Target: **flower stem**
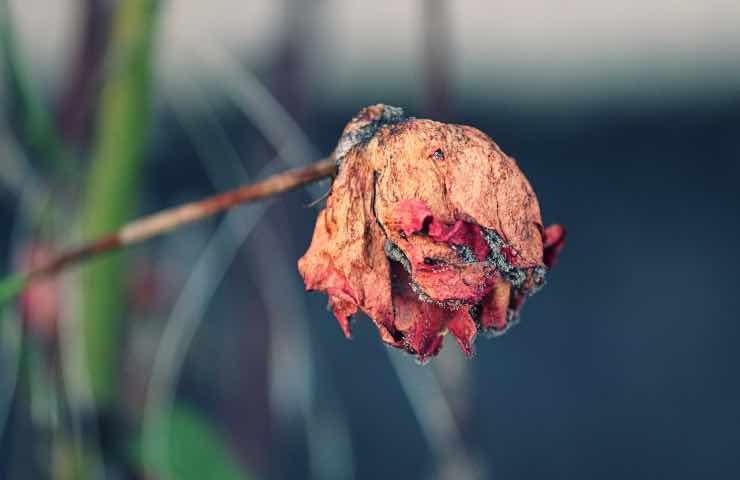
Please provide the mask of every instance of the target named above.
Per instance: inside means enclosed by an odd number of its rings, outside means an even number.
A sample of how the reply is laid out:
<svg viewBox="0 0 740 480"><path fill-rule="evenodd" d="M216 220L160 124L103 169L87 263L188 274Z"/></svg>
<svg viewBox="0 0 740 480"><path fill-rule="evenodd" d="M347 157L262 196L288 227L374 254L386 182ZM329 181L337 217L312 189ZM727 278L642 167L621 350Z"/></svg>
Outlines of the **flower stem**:
<svg viewBox="0 0 740 480"><path fill-rule="evenodd" d="M62 253L46 263L23 274L18 274L0 281L0 305L4 304L22 291L29 282L36 278L57 273L67 268L99 255L143 242L149 239L171 231L181 226L201 220L239 205L252 202L295 189L304 185L335 175L337 166L332 158L327 158L305 167L290 170L270 177L262 181L247 185L197 201L164 210L128 223L116 231Z"/></svg>

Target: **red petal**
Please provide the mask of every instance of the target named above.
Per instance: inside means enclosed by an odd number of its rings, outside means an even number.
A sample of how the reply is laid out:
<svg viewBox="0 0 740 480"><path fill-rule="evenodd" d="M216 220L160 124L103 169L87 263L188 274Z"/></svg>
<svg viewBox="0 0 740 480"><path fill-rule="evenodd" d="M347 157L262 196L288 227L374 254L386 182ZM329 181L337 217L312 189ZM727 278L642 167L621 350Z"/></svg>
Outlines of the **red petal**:
<svg viewBox="0 0 740 480"><path fill-rule="evenodd" d="M451 225L438 221L434 218L431 210L423 201L415 199L408 199L400 202L396 205L394 226L401 229L407 235L425 230L425 223L429 220L428 229L429 236L436 241L451 244L468 246L479 261L484 261L489 252L489 246L481 234L480 226L460 220Z"/></svg>
<svg viewBox="0 0 740 480"><path fill-rule="evenodd" d="M557 262L557 258L564 245L566 232L565 228L561 225L555 224L547 227L544 231L544 246L543 261L548 268L552 268Z"/></svg>
<svg viewBox="0 0 740 480"><path fill-rule="evenodd" d="M480 320L481 327L486 330L491 331L502 331L506 328L508 316L509 302L510 304L511 285L503 279L498 278L492 290L483 302Z"/></svg>
<svg viewBox="0 0 740 480"><path fill-rule="evenodd" d="M410 285L410 277L400 264L394 262L391 267L393 278L393 287L392 292L395 315L395 326L403 336L403 340L406 350L417 355L420 361L425 361L430 357L437 354L442 344L442 333L444 329L447 311L433 304L420 301L417 294L413 291Z"/></svg>
<svg viewBox="0 0 740 480"><path fill-rule="evenodd" d="M321 270L314 271L312 276L307 274L305 278L306 290L320 290L325 291L331 295L342 298L346 301L357 303L356 297L347 280L338 270L328 267Z"/></svg>
<svg viewBox="0 0 740 480"><path fill-rule="evenodd" d="M344 276L335 269L328 267L321 270L315 270L305 276L306 290L321 290L327 293L329 297L329 306L337 319L346 337L351 339L351 328L349 319L357 310L357 301L355 295Z"/></svg>
<svg viewBox="0 0 740 480"><path fill-rule="evenodd" d="M469 312L467 306L455 311L447 323L448 330L455 336L461 349L466 356L471 357L474 352L473 344L477 333L476 325Z"/></svg>
<svg viewBox="0 0 740 480"><path fill-rule="evenodd" d="M463 245L470 248L479 262L485 260L490 250L488 245L481 233L480 226L460 220L456 221L454 225L450 226L432 219L429 228L429 234L434 240L457 245Z"/></svg>
<svg viewBox="0 0 740 480"><path fill-rule="evenodd" d="M439 302L450 301L458 301L472 305L481 301L489 292L493 282L492 268L486 265L468 265L462 266L443 265L433 269L423 268L427 265L412 264L414 279L419 287L432 299Z"/></svg>
<svg viewBox="0 0 740 480"><path fill-rule="evenodd" d="M393 232L401 230L407 235L393 239L402 250L409 261L413 280L431 300L442 302L453 300L473 304L480 302L490 290L493 267L483 262L489 253L489 247L482 234L479 226L460 220L451 225L435 220L425 202L414 199L402 201L395 205L393 217L387 221L389 230ZM461 259L455 251L449 247L453 245L466 246L474 258ZM422 231L428 235L411 235Z"/></svg>
<svg viewBox="0 0 740 480"><path fill-rule="evenodd" d="M405 200L399 203L396 210L398 225L407 236L423 229L425 220L432 217L432 213L428 206L422 201L413 199L411 200Z"/></svg>
<svg viewBox="0 0 740 480"><path fill-rule="evenodd" d="M347 301L338 296L329 295L329 305L339 323L342 330L347 339L351 338L351 330L350 317L356 313L357 307L354 303Z"/></svg>

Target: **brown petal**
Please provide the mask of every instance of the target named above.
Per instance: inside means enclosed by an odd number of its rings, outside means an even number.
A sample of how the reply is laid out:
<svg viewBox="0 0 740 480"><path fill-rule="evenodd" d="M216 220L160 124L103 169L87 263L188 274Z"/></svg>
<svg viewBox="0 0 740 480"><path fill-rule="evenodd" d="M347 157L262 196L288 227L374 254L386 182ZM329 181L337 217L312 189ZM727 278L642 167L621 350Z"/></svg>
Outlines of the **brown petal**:
<svg viewBox="0 0 740 480"><path fill-rule="evenodd" d="M395 328L403 335L403 344L408 352L417 355L420 361L425 361L430 357L436 355L442 344L442 338L447 312L441 308L431 303L420 301L417 293L413 291L409 275L400 264L393 262L391 268L393 275L393 303L395 314Z"/></svg>
<svg viewBox="0 0 740 480"><path fill-rule="evenodd" d="M507 328L508 312L511 294L511 284L498 277L493 289L483 302L480 319L480 323L483 330L489 333L503 332Z"/></svg>
<svg viewBox="0 0 740 480"><path fill-rule="evenodd" d="M462 307L454 313L447 323L448 329L455 337L461 349L466 356L471 357L474 353L474 342L477 332L476 324L469 312L468 308Z"/></svg>
<svg viewBox="0 0 740 480"><path fill-rule="evenodd" d="M351 338L351 316L355 314L357 310L357 306L353 303L335 295L329 295L329 306L337 319L344 334L348 339Z"/></svg>
<svg viewBox="0 0 740 480"><path fill-rule="evenodd" d="M529 267L540 264L542 260L542 238L538 227L541 223L540 211L537 199L529 183L513 159L509 157L486 135L475 128L464 126L449 126L448 138L454 139L453 145L447 148L445 165L447 166L446 185L449 200L460 213L482 227L496 231L517 251L516 266Z"/></svg>
<svg viewBox="0 0 740 480"><path fill-rule="evenodd" d="M373 174L363 156L355 149L346 155L343 161L342 173L335 181L325 209L320 212L309 249L297 264L308 290L320 290L342 300L340 308L336 308L337 302L331 306L345 332L350 331L348 322L344 317L352 311L347 304L352 304L362 309L376 324L384 341L397 345L393 338L393 312L391 298L389 262L384 253L385 236L375 220L372 209L374 195Z"/></svg>

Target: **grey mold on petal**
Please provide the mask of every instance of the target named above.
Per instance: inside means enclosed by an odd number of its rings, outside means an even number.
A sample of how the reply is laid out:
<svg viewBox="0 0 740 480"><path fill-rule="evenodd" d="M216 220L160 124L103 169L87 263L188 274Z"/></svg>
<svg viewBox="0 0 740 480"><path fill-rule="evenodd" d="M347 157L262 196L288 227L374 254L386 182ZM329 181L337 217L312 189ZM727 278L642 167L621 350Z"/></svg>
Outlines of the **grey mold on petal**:
<svg viewBox="0 0 740 480"><path fill-rule="evenodd" d="M403 122L406 118L402 108L388 105L384 105L380 118L368 123L368 124L352 130L343 135L339 140L334 152L334 156L338 169L341 165L341 161L350 150L356 146L367 142L372 139L379 129L385 126Z"/></svg>
<svg viewBox="0 0 740 480"><path fill-rule="evenodd" d="M402 250L394 243L386 239L384 246L384 252L388 258L401 264L408 273L411 274L411 267L410 263L408 259Z"/></svg>
<svg viewBox="0 0 740 480"><path fill-rule="evenodd" d="M546 283L546 275L547 269L541 266L537 266L532 268L517 268L510 264L501 250L507 245L503 239L494 230L486 229L482 229L483 235L491 250L487 259L501 274L512 286L528 296L535 295ZM502 330L498 331L494 330L482 332L487 336L497 336L505 333L508 328L516 324L519 320L518 313L514 310L510 309L508 313L508 317L507 326Z"/></svg>
<svg viewBox="0 0 740 480"><path fill-rule="evenodd" d="M487 261L494 266L501 274L513 287L518 288L523 284L526 279L526 272L522 269L512 266L501 251L506 245L503 239L494 230L488 229L482 229L483 236L489 246L490 250Z"/></svg>
<svg viewBox="0 0 740 480"><path fill-rule="evenodd" d="M470 247L466 245L460 245L452 244L451 247L458 257L465 263L475 263L478 261Z"/></svg>

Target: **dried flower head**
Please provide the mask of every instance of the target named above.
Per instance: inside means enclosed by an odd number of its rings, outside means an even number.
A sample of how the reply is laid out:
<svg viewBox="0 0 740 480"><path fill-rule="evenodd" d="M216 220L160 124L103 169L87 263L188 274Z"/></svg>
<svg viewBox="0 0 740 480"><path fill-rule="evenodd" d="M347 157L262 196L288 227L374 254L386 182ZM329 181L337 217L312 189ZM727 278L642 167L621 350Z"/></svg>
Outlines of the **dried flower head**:
<svg viewBox="0 0 740 480"><path fill-rule="evenodd" d="M499 335L515 321L524 299L543 285L546 272L563 246L564 230L559 225L543 228L537 198L518 166L487 136L473 127L446 124L424 119L405 118L401 109L380 104L363 109L345 128L334 154L339 170L325 208L320 212L311 244L298 266L308 290L319 290L329 295L329 305L347 338L351 335L350 319L360 308L374 321L384 342L405 350L424 361L439 352L445 333L452 332L465 355L472 356L475 334Z"/></svg>

